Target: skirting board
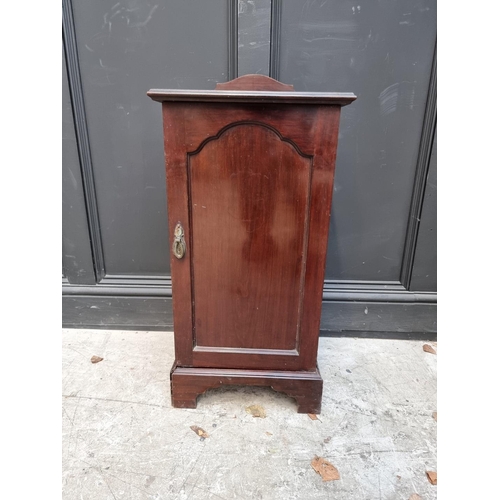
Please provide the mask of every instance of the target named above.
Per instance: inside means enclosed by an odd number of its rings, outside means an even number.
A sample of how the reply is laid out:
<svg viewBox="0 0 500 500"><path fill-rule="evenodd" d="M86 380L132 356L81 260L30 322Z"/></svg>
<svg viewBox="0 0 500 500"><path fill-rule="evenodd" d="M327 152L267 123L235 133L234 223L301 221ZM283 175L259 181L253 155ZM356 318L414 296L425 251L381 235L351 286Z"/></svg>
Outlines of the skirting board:
<svg viewBox="0 0 500 500"><path fill-rule="evenodd" d="M378 338L394 338L432 340L436 339L437 323L437 307L435 303L409 302L383 302L361 301L356 302L334 301L323 301L321 328L321 335L348 336L358 336ZM86 328L140 330L173 330L172 299L168 297L75 295L63 295L63 328Z"/></svg>

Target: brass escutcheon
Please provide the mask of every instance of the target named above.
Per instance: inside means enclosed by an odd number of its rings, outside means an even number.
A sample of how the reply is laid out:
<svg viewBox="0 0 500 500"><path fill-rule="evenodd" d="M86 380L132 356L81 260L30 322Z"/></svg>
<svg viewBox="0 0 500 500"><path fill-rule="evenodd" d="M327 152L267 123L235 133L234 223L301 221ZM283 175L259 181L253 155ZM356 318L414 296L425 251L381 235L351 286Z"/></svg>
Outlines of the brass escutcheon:
<svg viewBox="0 0 500 500"><path fill-rule="evenodd" d="M174 230L174 239L172 249L174 255L177 259L181 259L184 257L186 250L186 246L184 238L184 231L182 225L179 223L177 223Z"/></svg>

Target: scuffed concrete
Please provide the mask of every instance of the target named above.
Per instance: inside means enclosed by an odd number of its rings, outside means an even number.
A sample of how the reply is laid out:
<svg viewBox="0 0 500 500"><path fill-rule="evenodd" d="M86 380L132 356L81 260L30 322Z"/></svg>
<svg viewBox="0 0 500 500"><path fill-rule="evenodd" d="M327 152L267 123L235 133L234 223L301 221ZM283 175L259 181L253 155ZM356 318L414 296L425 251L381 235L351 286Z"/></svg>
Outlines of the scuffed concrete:
<svg viewBox="0 0 500 500"><path fill-rule="evenodd" d="M236 387L213 390L199 398L197 410L173 409L170 404L169 372L173 359L173 334L163 332L132 332L92 330L63 330L63 499L103 500L132 499L204 499L339 499L343 500L408 499L413 492L425 499L437 499L437 487L430 484L425 475L425 470L436 470L436 423L431 415L436 408L436 356L422 351L423 342L388 340L320 338L318 362L324 381L323 412L317 421L296 413L295 401L270 389ZM339 481L323 482L309 464L315 455L324 457L337 467L342 477ZM267 418L254 418L244 410L253 403L265 407ZM203 440L190 429L191 424L202 427L210 436ZM95 365L89 361L94 354L105 359Z"/></svg>

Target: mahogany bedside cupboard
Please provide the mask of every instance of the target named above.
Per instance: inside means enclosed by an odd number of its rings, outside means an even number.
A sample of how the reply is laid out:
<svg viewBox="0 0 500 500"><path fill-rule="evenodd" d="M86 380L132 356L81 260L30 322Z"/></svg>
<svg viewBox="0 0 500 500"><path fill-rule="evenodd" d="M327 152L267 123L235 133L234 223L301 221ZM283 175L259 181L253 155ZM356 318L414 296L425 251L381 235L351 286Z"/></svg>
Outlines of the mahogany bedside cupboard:
<svg viewBox="0 0 500 500"><path fill-rule="evenodd" d="M321 413L322 381L316 362L335 164L341 107L356 99L353 93L296 93L291 86L262 75L246 75L226 83L217 84L216 90L150 90L147 96L162 103L168 206L168 220L171 236L171 264L175 346L175 360L171 373L171 393L173 407L195 408L198 394L224 384L269 386L296 399L299 413Z"/></svg>

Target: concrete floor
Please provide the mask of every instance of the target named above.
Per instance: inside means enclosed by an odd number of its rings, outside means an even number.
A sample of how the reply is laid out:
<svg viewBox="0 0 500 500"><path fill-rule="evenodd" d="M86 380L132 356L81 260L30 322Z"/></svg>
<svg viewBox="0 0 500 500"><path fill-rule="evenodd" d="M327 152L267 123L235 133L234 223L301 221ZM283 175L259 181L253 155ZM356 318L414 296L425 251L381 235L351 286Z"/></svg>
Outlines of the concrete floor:
<svg viewBox="0 0 500 500"><path fill-rule="evenodd" d="M431 417L436 408L436 356L422 351L423 342L383 340L320 338L318 362L324 381L323 411L316 422L297 412L294 400L269 389L232 387L210 391L199 398L197 410L173 409L170 404L169 372L173 359L173 337L172 333L88 330L63 330L63 500L172 499L298 499L302 500L331 499L352 500L407 499L416 492L424 499L436 499L438 489L427 481L425 470L436 470L436 421ZM316 455L326 458L340 471L341 480L324 482L309 464ZM254 403L263 406L268 415L265 419L251 417L244 409ZM204 440L189 428L192 424L201 427L210 435ZM89 361L94 354L105 359L95 365Z"/></svg>

